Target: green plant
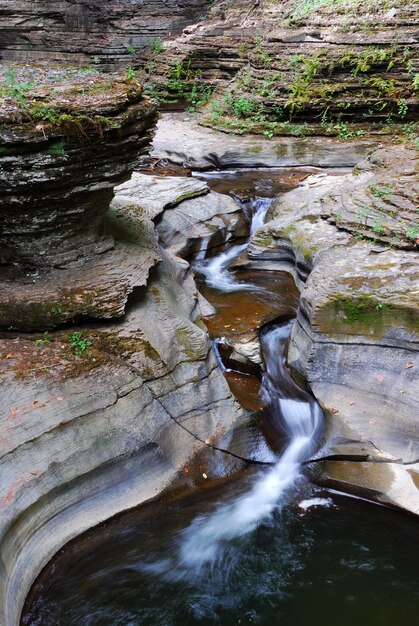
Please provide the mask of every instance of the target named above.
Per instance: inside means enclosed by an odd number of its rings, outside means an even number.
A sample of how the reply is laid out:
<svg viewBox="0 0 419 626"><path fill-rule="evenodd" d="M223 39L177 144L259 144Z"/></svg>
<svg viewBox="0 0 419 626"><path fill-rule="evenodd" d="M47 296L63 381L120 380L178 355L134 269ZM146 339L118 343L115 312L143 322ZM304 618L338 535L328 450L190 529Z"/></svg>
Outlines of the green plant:
<svg viewBox="0 0 419 626"><path fill-rule="evenodd" d="M254 113L255 109L255 102L243 96L242 96L235 100L231 95L226 101L236 116L245 118L249 117Z"/></svg>
<svg viewBox="0 0 419 626"><path fill-rule="evenodd" d="M42 345L43 344L47 345L51 344L51 340L50 335L48 331L47 331L43 333L42 339L39 339L35 340L35 345L38 346Z"/></svg>
<svg viewBox="0 0 419 626"><path fill-rule="evenodd" d="M245 57L247 54L248 49L245 43L240 43L238 47L238 52L240 57Z"/></svg>
<svg viewBox="0 0 419 626"><path fill-rule="evenodd" d="M273 60L266 51L261 50L259 53L259 58L265 68L269 67L272 63Z"/></svg>
<svg viewBox="0 0 419 626"><path fill-rule="evenodd" d="M383 235L386 233L386 229L384 228L382 220L378 219L377 218L372 226L373 233L374 232L378 234Z"/></svg>
<svg viewBox="0 0 419 626"><path fill-rule="evenodd" d="M419 225L413 225L415 226L408 227L406 228L405 233L406 237L414 241L418 241L419 239Z"/></svg>
<svg viewBox="0 0 419 626"><path fill-rule="evenodd" d="M275 135L278 130L278 124L275 122L269 122L268 121L266 130L264 131L264 135L268 137L271 140Z"/></svg>
<svg viewBox="0 0 419 626"><path fill-rule="evenodd" d="M164 45L160 37L159 37L155 39L150 43L150 48L153 52L157 54L163 51L164 49Z"/></svg>
<svg viewBox="0 0 419 626"><path fill-rule="evenodd" d="M398 115L402 118L406 117L406 116L408 112L408 105L405 99L401 99L397 101L397 111Z"/></svg>
<svg viewBox="0 0 419 626"><path fill-rule="evenodd" d="M392 183L386 184L376 182L369 185L369 189L372 195L377 198L381 199L385 199L394 193L394 186Z"/></svg>
<svg viewBox="0 0 419 626"><path fill-rule="evenodd" d="M17 73L15 68L9 69L6 74L6 79L4 85L0 90L0 96L7 96L17 101L21 106L25 107L28 92L34 87L34 84L30 82L17 82Z"/></svg>
<svg viewBox="0 0 419 626"><path fill-rule="evenodd" d="M297 21L306 17L311 13L324 6L339 4L346 0L300 0L294 3L294 6L288 14L287 17L287 22Z"/></svg>
<svg viewBox="0 0 419 626"><path fill-rule="evenodd" d="M132 56L134 56L136 53L136 49L131 45L133 44L129 44L128 46L127 44L127 52Z"/></svg>
<svg viewBox="0 0 419 626"><path fill-rule="evenodd" d="M126 76L128 80L137 80L137 78L135 70L132 66L128 66L126 69Z"/></svg>
<svg viewBox="0 0 419 626"><path fill-rule="evenodd" d="M404 136L404 141L411 141L415 146L415 147L419 149L419 124L416 122L410 122L409 124L405 124L402 129L402 133Z"/></svg>
<svg viewBox="0 0 419 626"><path fill-rule="evenodd" d="M342 121L338 121L338 122L334 124L330 124L328 128L331 131L336 131L337 137L345 140L358 137L362 137L364 133L362 130L350 130L348 124Z"/></svg>
<svg viewBox="0 0 419 626"><path fill-rule="evenodd" d="M92 342L83 338L82 334L79 332L75 332L70 335L68 339L70 347L72 348L75 355L80 356L88 347L92 345Z"/></svg>
<svg viewBox="0 0 419 626"><path fill-rule="evenodd" d="M47 151L51 156L56 157L64 157L64 159L68 159L68 155L66 154L63 141L59 141L52 144L48 147Z"/></svg>

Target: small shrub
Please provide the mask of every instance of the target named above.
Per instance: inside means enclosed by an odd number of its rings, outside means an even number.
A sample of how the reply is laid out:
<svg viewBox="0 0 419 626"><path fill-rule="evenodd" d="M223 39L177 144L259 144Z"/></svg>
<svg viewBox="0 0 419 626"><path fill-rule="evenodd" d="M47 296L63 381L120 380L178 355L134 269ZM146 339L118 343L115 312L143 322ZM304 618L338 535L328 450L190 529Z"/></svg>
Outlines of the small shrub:
<svg viewBox="0 0 419 626"><path fill-rule="evenodd" d="M150 43L150 48L154 53L158 54L164 50L164 45L160 37L159 37L155 39Z"/></svg>

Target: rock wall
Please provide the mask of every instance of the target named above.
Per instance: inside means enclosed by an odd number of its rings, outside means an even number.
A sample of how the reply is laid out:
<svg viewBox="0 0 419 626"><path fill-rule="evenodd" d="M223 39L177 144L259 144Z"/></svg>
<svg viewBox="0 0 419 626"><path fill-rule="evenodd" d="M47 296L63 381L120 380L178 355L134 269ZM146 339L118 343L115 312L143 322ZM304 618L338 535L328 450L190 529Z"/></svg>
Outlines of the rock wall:
<svg viewBox="0 0 419 626"><path fill-rule="evenodd" d="M402 0L394 1L391 9L385 0L372 3L353 0L342 2L310 4L294 0L255 3L242 0L215 3L206 20L186 29L178 39L167 43L163 54L149 53L145 68L149 75L146 79L162 102L182 102L186 97L193 106L202 106L210 97L210 103L204 108L203 123L236 133L257 132L273 136L277 134L319 134L338 135L345 139L357 136L348 124L357 123L358 136L373 124L383 124L381 132L391 132L393 123L414 120L417 113L418 34L413 3Z"/></svg>
<svg viewBox="0 0 419 626"><path fill-rule="evenodd" d="M309 178L303 187L283 196L274 206L274 219L256 233L249 247L249 256L256 261L272 259L279 268L289 268L298 279L302 290L300 306L289 349L289 364L307 379L315 396L327 413L327 424L324 445L318 456L328 457L316 476L319 482L362 495L404 510L419 516L419 458L418 399L419 379L418 292L419 265L416 252L394 247L407 247L409 233L412 248L419 233L417 226L408 226L402 210L397 210L398 225L394 230L406 228L404 238L394 239L392 248L385 246L386 232L380 229L374 242L374 231L360 233L356 238L350 231L352 223L350 208L354 202L361 208L366 206L359 200L384 185L393 198L387 197L387 204L408 201L408 189L413 192L418 157L413 149L405 146L377 150L351 174L340 177L325 176ZM331 224L337 198L344 199L342 206L349 208L348 226L343 215L337 226ZM362 213L358 222L365 228L365 217Z"/></svg>
<svg viewBox="0 0 419 626"><path fill-rule="evenodd" d="M108 216L109 231L116 242L130 243L129 251L139 265L149 263L150 250L155 259L146 283L132 294L125 315L117 322L83 324L36 336L3 333L0 343L1 360L0 429L1 452L0 459L0 625L17 626L23 602L35 578L46 563L64 544L87 529L122 511L157 495L170 485L199 480L238 468L240 464L210 450L203 442L217 443L246 415L233 399L226 382L215 361L206 330L200 319L199 298L188 263L160 245L154 221L158 217L164 236L171 240L169 229L179 237L179 224L191 211L187 205L204 198L206 220L212 206L212 216L231 228L237 219L230 199L211 192L206 185L194 179L148 177L138 174L118 188ZM192 245L187 239L209 234L215 225L204 225L198 233L199 217L195 215L194 231L185 232L182 249ZM194 466L194 458L200 452L199 465Z"/></svg>
<svg viewBox="0 0 419 626"><path fill-rule="evenodd" d="M6 106L1 110L0 195L2 206L2 222L0 232L1 299L0 304L0 328L20 330L47 330L70 320L86 318L110 318L122 315L128 298L133 289L146 283L148 272L158 258L153 250L138 263L133 255L133 243L116 243L107 228L105 215L108 210L115 184L129 177L140 156L148 150L157 117L155 104L143 95L141 87L136 82L117 75L102 75L73 69L44 71L22 67L9 72L2 71L6 87ZM51 82L59 85L59 89L50 88Z"/></svg>
<svg viewBox="0 0 419 626"><path fill-rule="evenodd" d="M142 50L158 38L165 38L180 32L186 25L194 21L205 12L207 3L199 0L185 0L178 2L171 0L113 0L104 2L88 0L62 0L57 2L50 0L1 0L0 5L0 58L4 60L31 62L43 60L76 63L95 63L107 65L130 64L133 52Z"/></svg>

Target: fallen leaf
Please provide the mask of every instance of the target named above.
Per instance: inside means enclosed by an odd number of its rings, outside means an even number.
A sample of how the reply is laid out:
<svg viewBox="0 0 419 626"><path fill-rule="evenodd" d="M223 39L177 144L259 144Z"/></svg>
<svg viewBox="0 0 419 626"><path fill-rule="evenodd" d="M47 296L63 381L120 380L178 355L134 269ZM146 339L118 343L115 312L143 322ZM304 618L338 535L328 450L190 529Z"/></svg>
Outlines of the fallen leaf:
<svg viewBox="0 0 419 626"><path fill-rule="evenodd" d="M405 366L405 369L409 369L414 367L414 364L411 362L407 362Z"/></svg>
<svg viewBox="0 0 419 626"><path fill-rule="evenodd" d="M17 414L17 409L15 408L11 408L10 410L11 416L13 419L16 418Z"/></svg>
<svg viewBox="0 0 419 626"><path fill-rule="evenodd" d="M332 415L335 414L336 414L340 411L334 408L330 408L329 411Z"/></svg>

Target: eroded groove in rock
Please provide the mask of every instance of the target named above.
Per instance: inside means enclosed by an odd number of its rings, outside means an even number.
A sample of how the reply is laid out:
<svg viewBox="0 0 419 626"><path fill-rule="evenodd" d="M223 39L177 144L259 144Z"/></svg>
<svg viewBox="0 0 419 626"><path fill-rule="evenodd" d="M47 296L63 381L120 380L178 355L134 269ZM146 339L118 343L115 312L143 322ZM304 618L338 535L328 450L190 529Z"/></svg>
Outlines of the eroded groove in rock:
<svg viewBox="0 0 419 626"><path fill-rule="evenodd" d="M220 440L245 413L234 400L210 349L209 339L200 319L199 297L188 263L160 245L158 232L144 200L154 197L155 214L163 213L160 223L164 222L165 206L171 213L181 208L179 223L190 213L186 203L199 200L185 198L184 180L171 181L175 200L167 203L167 181L149 179L153 186L152 193L136 196L133 192L127 204L127 185L120 186L107 219L115 239L124 243L137 264L145 267L151 257L155 265L145 278L146 284L135 295L120 321L99 322L64 328L33 339L4 333L1 340L3 393L0 400L0 437L6 454L0 459L0 471L3 478L0 488L0 551L3 570L0 579L0 623L16 624L27 592L42 567L70 539L124 509L130 508L156 495L175 481L183 481L183 467L199 452L206 451L206 461L210 467ZM207 227L196 222L194 232L184 232L185 241L177 240L182 250L218 226L223 208L219 198L199 182L189 181L203 193L214 222ZM225 460L226 472L232 471L245 462L241 457L218 452ZM164 231L170 240L169 228L181 232L173 215ZM133 177L133 189L139 189L138 180ZM230 219L238 220L233 210Z"/></svg>

